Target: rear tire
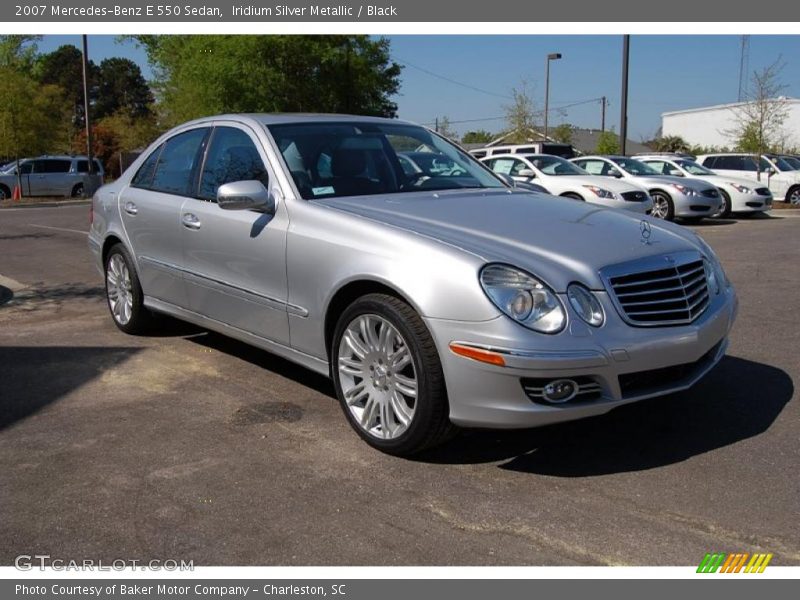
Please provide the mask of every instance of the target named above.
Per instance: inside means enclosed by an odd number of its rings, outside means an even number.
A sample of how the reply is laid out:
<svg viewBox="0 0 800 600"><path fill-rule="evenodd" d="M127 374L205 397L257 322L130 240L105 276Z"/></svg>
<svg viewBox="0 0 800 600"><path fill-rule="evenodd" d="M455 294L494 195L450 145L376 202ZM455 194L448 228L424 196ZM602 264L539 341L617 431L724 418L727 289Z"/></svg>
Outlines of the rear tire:
<svg viewBox="0 0 800 600"><path fill-rule="evenodd" d="M129 334L138 334L146 332L152 323L152 315L143 305L143 293L133 261L125 246L120 243L113 246L109 251L105 260L105 278L107 303L113 320L116 326L122 331Z"/></svg>
<svg viewBox="0 0 800 600"><path fill-rule="evenodd" d="M443 372L437 349L427 327L419 316L408 304L391 295L375 293L363 296L351 304L338 319L330 349L333 381L340 404L349 423L362 439L375 448L392 455L408 456L446 441L456 431L449 419L449 409Z"/></svg>
<svg viewBox="0 0 800 600"><path fill-rule="evenodd" d="M84 185L81 183L74 186L71 193L71 197L76 198L80 198L85 196L85 190Z"/></svg>
<svg viewBox="0 0 800 600"><path fill-rule="evenodd" d="M674 220L674 205L670 196L661 190L652 190L650 194L653 200L653 207L650 214L655 218L671 221Z"/></svg>
<svg viewBox="0 0 800 600"><path fill-rule="evenodd" d="M11 198L12 196L11 190L8 187L4 185L0 185L0 200L3 200Z"/></svg>

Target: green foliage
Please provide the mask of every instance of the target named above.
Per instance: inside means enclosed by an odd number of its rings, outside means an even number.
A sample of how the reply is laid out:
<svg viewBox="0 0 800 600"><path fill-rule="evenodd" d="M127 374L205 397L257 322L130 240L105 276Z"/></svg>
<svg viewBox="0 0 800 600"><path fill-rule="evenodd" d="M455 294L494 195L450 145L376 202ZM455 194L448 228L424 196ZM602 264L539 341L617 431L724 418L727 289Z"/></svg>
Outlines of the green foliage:
<svg viewBox="0 0 800 600"><path fill-rule="evenodd" d="M156 74L157 93L164 122L171 124L202 116L230 112L335 112L394 117L397 106L389 98L399 90L400 65L391 61L387 39L374 40L367 36L225 35L169 35L165 36L136 36L135 40L144 46Z"/></svg>
<svg viewBox="0 0 800 600"><path fill-rule="evenodd" d="M509 135L505 138L504 143L514 144L528 142L536 127L535 122L535 107L531 95L528 84L524 81L521 86L512 90L512 103L504 107L508 131Z"/></svg>
<svg viewBox="0 0 800 600"><path fill-rule="evenodd" d="M18 71L28 71L34 63L37 51L37 42L43 37L39 35L2 35L0 38L0 67L6 68L11 68Z"/></svg>
<svg viewBox="0 0 800 600"><path fill-rule="evenodd" d="M94 108L95 118L101 118L109 116L121 111L133 117L147 117L152 113L150 108L154 101L154 97L137 64L127 58L113 57L102 60L100 64L97 75L97 96Z"/></svg>
<svg viewBox="0 0 800 600"><path fill-rule="evenodd" d="M39 82L45 85L55 85L61 88L70 105L73 126L76 130L84 126L84 99L82 53L76 46L67 44L61 46L52 52L37 56L33 70ZM89 91L90 102L95 102L97 97L97 84L98 70L95 64L90 61L88 65Z"/></svg>
<svg viewBox="0 0 800 600"><path fill-rule="evenodd" d="M0 156L12 158L39 154L49 151L63 149L67 143L63 122L68 119L63 92L58 86L40 84L29 75L9 67L0 67L0 80L3 84L0 88Z"/></svg>
<svg viewBox="0 0 800 600"><path fill-rule="evenodd" d="M669 135L665 136L661 136L645 143L658 152L688 152L691 148L689 144L680 136L676 135Z"/></svg>
<svg viewBox="0 0 800 600"><path fill-rule="evenodd" d="M604 155L617 154L620 150L619 136L612 130L599 133L597 145L595 149L595 153Z"/></svg>
<svg viewBox="0 0 800 600"><path fill-rule="evenodd" d="M485 130L477 130L473 131L469 131L465 133L461 140L461 142L465 144L478 143L487 143L493 140L495 136L489 132Z"/></svg>
<svg viewBox="0 0 800 600"><path fill-rule="evenodd" d="M557 142L567 144L572 144L574 135L574 128L569 123L564 123L559 125L549 132L549 136Z"/></svg>

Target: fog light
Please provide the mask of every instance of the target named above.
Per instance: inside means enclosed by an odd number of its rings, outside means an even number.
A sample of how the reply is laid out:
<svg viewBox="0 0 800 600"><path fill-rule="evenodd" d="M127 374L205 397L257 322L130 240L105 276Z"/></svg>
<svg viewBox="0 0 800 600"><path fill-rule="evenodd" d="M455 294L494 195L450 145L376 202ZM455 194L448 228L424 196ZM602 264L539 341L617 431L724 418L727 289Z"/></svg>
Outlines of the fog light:
<svg viewBox="0 0 800 600"><path fill-rule="evenodd" d="M574 398L578 391L578 386L575 381L568 379L559 379L549 383L544 387L542 395L544 400L551 403L564 403Z"/></svg>

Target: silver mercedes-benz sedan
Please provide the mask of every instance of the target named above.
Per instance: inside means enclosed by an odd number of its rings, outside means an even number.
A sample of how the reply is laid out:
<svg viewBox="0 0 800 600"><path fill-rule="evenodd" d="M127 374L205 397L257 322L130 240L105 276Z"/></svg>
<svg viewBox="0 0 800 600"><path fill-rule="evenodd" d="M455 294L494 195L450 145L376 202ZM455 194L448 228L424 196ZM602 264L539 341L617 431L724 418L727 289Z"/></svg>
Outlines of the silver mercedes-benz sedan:
<svg viewBox="0 0 800 600"><path fill-rule="evenodd" d="M626 403L689 388L722 358L737 308L736 295L712 249L690 230L658 219L512 188L469 155L428 129L399 120L335 115L227 115L192 121L163 135L116 181L94 194L89 244L105 280L109 307L115 324L124 332L137 333L152 327L151 312L165 313L245 341L331 377L345 416L364 441L386 452L407 455L447 439L456 427L523 428L600 414ZM436 156L437 169L404 170L399 156L423 152Z"/></svg>

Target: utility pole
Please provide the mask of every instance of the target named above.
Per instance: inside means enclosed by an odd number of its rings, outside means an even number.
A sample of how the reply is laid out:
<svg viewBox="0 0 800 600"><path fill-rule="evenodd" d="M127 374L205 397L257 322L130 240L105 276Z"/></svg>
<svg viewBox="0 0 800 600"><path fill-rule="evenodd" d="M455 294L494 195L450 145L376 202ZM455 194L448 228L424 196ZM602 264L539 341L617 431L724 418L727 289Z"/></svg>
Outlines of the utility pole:
<svg viewBox="0 0 800 600"><path fill-rule="evenodd" d="M630 35L623 35L622 73L621 106L620 131L620 152L623 156L626 155L627 127L627 112L628 90L629 60L629 49Z"/></svg>
<svg viewBox="0 0 800 600"><path fill-rule="evenodd" d="M606 95L601 98L601 132L605 132L606 115L607 101Z"/></svg>
<svg viewBox="0 0 800 600"><path fill-rule="evenodd" d="M87 35L82 35L82 69L83 81L84 103L84 116L86 132L89 184L93 189L88 189L84 185L84 194L94 194L94 178L93 180L94 169L92 148L93 148L91 127L89 111L90 107L89 92L88 42Z"/></svg>
<svg viewBox="0 0 800 600"><path fill-rule="evenodd" d="M437 116L435 119L435 132L439 133L439 119Z"/></svg>

